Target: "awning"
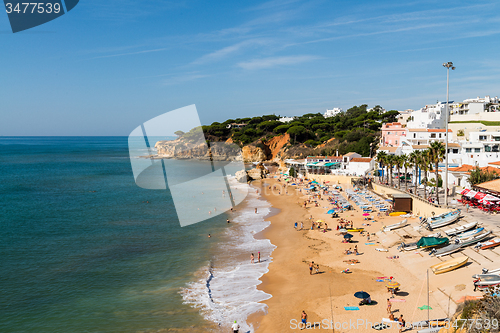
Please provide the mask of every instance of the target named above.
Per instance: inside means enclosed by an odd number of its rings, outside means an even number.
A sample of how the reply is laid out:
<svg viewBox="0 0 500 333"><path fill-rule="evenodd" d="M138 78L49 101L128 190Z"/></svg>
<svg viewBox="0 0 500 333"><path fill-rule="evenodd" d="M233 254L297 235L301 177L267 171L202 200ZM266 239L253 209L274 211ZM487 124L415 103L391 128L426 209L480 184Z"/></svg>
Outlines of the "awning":
<svg viewBox="0 0 500 333"><path fill-rule="evenodd" d="M464 195L470 198L474 197L477 193L476 191L472 190L471 190Z"/></svg>
<svg viewBox="0 0 500 333"><path fill-rule="evenodd" d="M313 163L308 163L307 166L314 166L320 162L311 162Z"/></svg>
<svg viewBox="0 0 500 333"><path fill-rule="evenodd" d="M471 190L469 189L465 189L459 194L464 195L465 195Z"/></svg>
<svg viewBox="0 0 500 333"><path fill-rule="evenodd" d="M474 196L475 199L479 200L483 199L486 195L486 193L481 192L477 192Z"/></svg>
<svg viewBox="0 0 500 333"><path fill-rule="evenodd" d="M315 165L317 166L325 166L325 162L320 162Z"/></svg>
<svg viewBox="0 0 500 333"><path fill-rule="evenodd" d="M494 196L489 194L487 194L483 199L483 200L492 201L500 201L500 198Z"/></svg>

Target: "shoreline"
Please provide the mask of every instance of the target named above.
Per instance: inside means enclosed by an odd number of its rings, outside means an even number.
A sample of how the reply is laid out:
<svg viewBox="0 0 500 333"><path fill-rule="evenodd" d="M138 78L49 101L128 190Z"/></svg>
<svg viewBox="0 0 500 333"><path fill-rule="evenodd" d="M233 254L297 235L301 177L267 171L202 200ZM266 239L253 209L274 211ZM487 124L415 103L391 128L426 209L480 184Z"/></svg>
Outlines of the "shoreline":
<svg viewBox="0 0 500 333"><path fill-rule="evenodd" d="M430 265L441 262L439 258L431 257L422 251L400 252L396 249L405 233L415 238L424 235L412 227L418 225L418 218L409 218L410 226L386 233L379 230L382 226L400 222L400 217L384 216L371 221L366 221L357 207L353 210L341 213L340 217L353 221L355 227L363 227L370 233L372 246L367 244L366 238L355 231L354 236L355 244L340 243L341 237L336 230L337 220L325 214L328 204L327 200L319 200L319 207L309 207L305 209L299 203L303 203L305 194L291 195L274 193L262 184L283 185L274 178L267 178L252 182L252 186L260 188L260 196L281 212L266 219L271 223L261 234L276 246L272 254L273 260L268 267L269 271L260 278L261 284L256 287L273 297L263 302L267 305L267 314L260 312L248 317L256 332L295 332L302 309L308 314L308 322L320 323L324 320L346 322L361 318L367 322L376 323L389 316L386 309L388 294L384 283L378 282L377 277L392 276L401 284L402 292L397 296L398 302L391 303L396 317L403 313L407 323L427 319L427 312L417 309L427 302L423 289L426 279L426 271ZM433 309L430 314L431 318L446 317L453 314L458 304L456 300L465 295L473 295L470 276L481 271L479 265L471 265L438 276L430 273L430 305ZM345 311L344 307L357 306L358 300L352 294L361 290L369 292L376 304L371 306L361 306L358 311ZM310 230L312 215L314 221L321 218L328 223L329 229L326 233ZM320 274L309 275L308 264L311 260L320 265ZM357 244L361 256L346 256L343 251ZM303 222L305 230L297 231L293 227L294 221ZM343 261L354 258L359 260L359 264L348 264ZM345 188L350 188L350 183L341 183L345 199ZM351 270L351 274L340 273L347 268ZM383 248L388 252L379 252L374 248ZM343 328L343 332L361 330ZM363 327L362 331L372 331Z"/></svg>

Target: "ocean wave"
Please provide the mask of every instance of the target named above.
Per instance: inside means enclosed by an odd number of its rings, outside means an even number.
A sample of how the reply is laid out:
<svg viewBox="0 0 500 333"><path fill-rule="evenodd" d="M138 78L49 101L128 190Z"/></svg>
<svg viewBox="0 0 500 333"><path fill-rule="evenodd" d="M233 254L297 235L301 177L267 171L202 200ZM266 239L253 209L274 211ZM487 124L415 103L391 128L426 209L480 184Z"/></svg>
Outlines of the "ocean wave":
<svg viewBox="0 0 500 333"><path fill-rule="evenodd" d="M272 259L271 254L275 247L268 239L257 239L253 236L269 226L270 222L265 221L265 217L270 211L270 203L260 198L255 189L251 188L245 202L245 208L241 209L234 214L231 227L226 230L226 241L218 245L218 255L209 263L198 272L200 279L187 285L181 292L184 302L199 310L204 318L217 324L222 327L229 327L231 323L237 320L243 332L254 332L254 328L247 321L249 315L259 312L267 313L267 306L261 302L273 296L257 289L262 275L268 272L268 267ZM250 252L255 254L255 263L250 263ZM258 253L261 252L261 262L257 263ZM244 184L236 186L249 186ZM255 208L259 211L256 215Z"/></svg>

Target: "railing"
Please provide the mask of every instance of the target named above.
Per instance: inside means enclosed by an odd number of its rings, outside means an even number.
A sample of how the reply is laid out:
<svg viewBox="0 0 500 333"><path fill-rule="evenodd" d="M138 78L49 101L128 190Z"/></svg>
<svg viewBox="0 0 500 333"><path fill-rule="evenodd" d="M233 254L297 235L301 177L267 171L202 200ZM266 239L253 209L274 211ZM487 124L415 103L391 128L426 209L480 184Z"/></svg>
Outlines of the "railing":
<svg viewBox="0 0 500 333"><path fill-rule="evenodd" d="M433 206L437 208L446 208L446 207L430 202L416 195L400 189L398 189L394 187L388 186L384 184L377 182L373 182L375 183L379 186L385 187L385 188L398 191L409 195L413 198L421 201L425 203Z"/></svg>

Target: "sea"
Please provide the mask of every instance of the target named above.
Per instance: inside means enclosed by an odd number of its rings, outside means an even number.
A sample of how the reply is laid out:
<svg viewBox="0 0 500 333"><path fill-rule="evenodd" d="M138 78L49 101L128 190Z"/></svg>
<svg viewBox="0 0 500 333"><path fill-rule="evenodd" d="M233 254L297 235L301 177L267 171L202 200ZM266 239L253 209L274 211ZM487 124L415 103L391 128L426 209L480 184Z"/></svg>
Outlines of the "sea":
<svg viewBox="0 0 500 333"><path fill-rule="evenodd" d="M244 332L254 332L254 327L247 322L250 315L257 312L265 313L268 309L262 302L272 296L257 289L260 277L267 272L274 246L258 234L270 224L266 218L272 210L268 202L262 199L255 188L237 182L229 175L230 184L247 195L245 200L232 211L209 217L202 222L181 227L169 189L150 190L136 186L130 162L127 137L0 137L0 332L87 332L212 332L229 331L230 324L236 320ZM250 263L250 254L254 253L256 262L260 251L261 263ZM188 203L195 209L201 199L197 198ZM193 161L179 161L187 164Z"/></svg>

